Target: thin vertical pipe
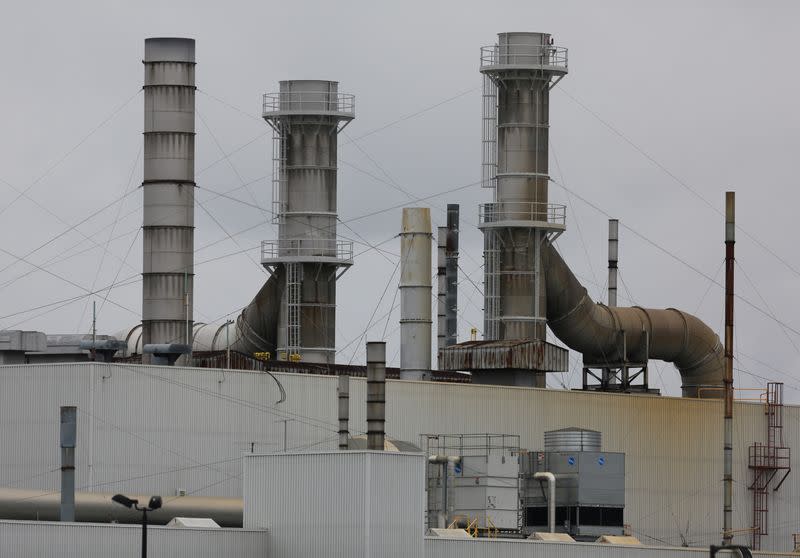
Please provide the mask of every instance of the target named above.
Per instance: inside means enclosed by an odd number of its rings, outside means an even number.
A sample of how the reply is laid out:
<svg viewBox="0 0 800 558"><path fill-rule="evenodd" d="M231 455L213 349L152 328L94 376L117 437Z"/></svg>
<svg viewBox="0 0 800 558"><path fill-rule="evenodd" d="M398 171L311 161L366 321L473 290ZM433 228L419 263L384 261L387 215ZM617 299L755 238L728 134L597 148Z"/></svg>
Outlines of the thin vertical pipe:
<svg viewBox="0 0 800 558"><path fill-rule="evenodd" d="M735 233L735 192L726 192L725 231L725 245L726 249L725 260L725 328L724 351L725 359L724 382L724 496L723 523L723 545L728 546L732 544L732 494L733 486L732 463L733 441L733 339L734 317L734 269L735 259L734 255Z"/></svg>

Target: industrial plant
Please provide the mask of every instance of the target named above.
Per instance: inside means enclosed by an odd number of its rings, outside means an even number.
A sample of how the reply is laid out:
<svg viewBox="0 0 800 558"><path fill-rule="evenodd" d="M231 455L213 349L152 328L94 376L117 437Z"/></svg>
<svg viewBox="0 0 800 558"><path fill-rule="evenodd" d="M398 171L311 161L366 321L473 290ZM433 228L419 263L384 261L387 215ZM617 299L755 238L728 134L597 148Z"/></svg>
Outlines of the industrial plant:
<svg viewBox="0 0 800 558"><path fill-rule="evenodd" d="M717 200L726 220L719 225L720 258L725 254L725 328L722 336L676 301L667 309L620 305L617 297L619 220L609 219L607 300L594 301L554 242L571 231L568 210L550 196L550 126L550 100L570 71L568 49L546 32L508 32L480 49L475 80L481 87L482 113L462 115L480 124L482 160L470 162L480 173L486 201L477 208L462 206L456 193L447 194L446 224L436 227L425 199L402 208L402 221L383 224L398 249L399 348L367 328L359 341L367 351L364 364L342 363L336 322L346 304L336 290L344 274L362 274L352 240L339 230L339 145L345 129L357 116L355 95L342 82L284 77L253 111L272 136L272 152L263 158L271 173L272 205L267 209L278 236L263 239L258 257L267 274L256 293L240 293L243 311L225 323L199 321L194 311L195 273L195 94L204 74L191 38L146 38L144 45L141 318L119 330L80 334L19 330L0 331L0 479L0 556L135 556L143 533L153 555L294 558L313 556L466 557L789 555L800 551L800 478L792 472L791 448L800 445L800 407L784 404L783 383L767 381L755 395L739 396L733 385L735 192ZM474 213L483 238L483 284L483 328L459 340L460 230ZM663 396L652 381L654 361L670 362L680 377L682 397ZM581 389L549 389L547 378L568 371L570 352L580 359ZM399 368L388 366L387 351L399 351Z"/></svg>

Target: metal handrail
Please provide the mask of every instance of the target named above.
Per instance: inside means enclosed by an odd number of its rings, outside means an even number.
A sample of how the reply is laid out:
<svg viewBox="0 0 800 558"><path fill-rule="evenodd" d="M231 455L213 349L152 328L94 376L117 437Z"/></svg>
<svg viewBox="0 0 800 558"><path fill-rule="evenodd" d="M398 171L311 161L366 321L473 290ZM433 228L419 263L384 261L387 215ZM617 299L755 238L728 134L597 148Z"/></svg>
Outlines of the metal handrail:
<svg viewBox="0 0 800 558"><path fill-rule="evenodd" d="M333 239L280 239L262 241L261 248L262 259L274 259L282 257L326 257L349 261L353 259L353 242Z"/></svg>
<svg viewBox="0 0 800 558"><path fill-rule="evenodd" d="M266 93L263 97L263 114L266 115L270 113L290 111L299 113L306 112L328 112L355 115L355 95L335 92L311 91L283 91L285 92Z"/></svg>
<svg viewBox="0 0 800 558"><path fill-rule="evenodd" d="M481 67L504 65L540 66L557 68L566 70L568 65L568 48L551 45L510 44L481 46Z"/></svg>
<svg viewBox="0 0 800 558"><path fill-rule="evenodd" d="M559 204L551 204L543 202L498 202L479 204L479 223L483 224L504 221L537 221L565 225L566 217L566 206Z"/></svg>

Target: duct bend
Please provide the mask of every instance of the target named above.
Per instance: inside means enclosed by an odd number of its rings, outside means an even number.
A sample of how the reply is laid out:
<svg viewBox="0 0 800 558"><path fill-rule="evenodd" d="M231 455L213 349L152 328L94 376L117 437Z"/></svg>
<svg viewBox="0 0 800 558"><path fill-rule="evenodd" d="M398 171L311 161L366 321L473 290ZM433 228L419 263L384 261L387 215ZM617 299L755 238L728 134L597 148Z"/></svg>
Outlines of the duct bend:
<svg viewBox="0 0 800 558"><path fill-rule="evenodd" d="M683 397L697 397L699 387L721 387L724 371L723 348L717 335L704 323L693 315L672 308L659 310L636 307L609 307L594 302L552 245L547 244L542 251L543 267L546 271L547 319L552 332L570 348L583 353L585 361L601 363L615 363L623 360L623 334L627 351L627 362L644 362L647 358L673 362L682 376ZM716 398L722 396L722 391L710 390L702 396Z"/></svg>

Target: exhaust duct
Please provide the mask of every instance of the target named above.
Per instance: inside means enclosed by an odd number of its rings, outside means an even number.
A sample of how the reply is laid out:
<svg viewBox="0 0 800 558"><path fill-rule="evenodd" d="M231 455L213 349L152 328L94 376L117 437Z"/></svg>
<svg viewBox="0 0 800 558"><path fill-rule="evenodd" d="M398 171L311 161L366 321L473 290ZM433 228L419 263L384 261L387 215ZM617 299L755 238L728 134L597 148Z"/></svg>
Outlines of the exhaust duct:
<svg viewBox="0 0 800 558"><path fill-rule="evenodd" d="M367 450L385 451L385 408L386 342L366 342L367 391Z"/></svg>

